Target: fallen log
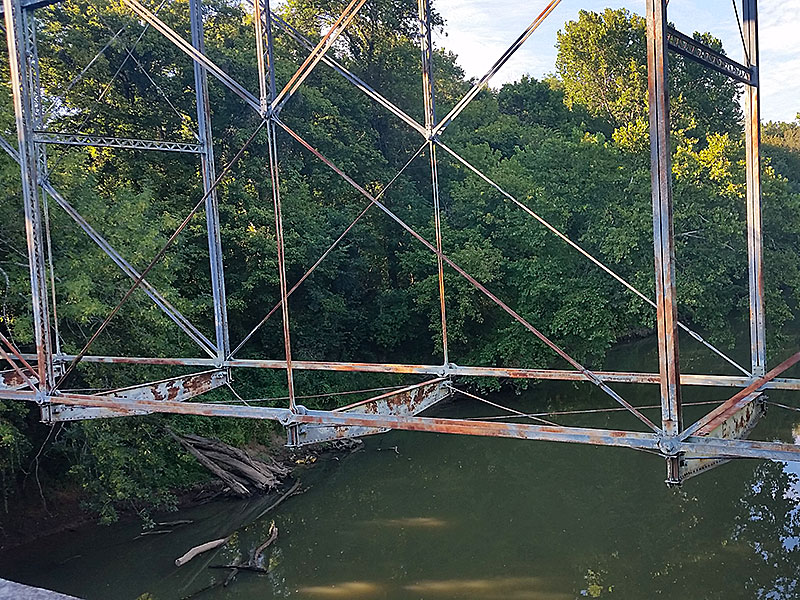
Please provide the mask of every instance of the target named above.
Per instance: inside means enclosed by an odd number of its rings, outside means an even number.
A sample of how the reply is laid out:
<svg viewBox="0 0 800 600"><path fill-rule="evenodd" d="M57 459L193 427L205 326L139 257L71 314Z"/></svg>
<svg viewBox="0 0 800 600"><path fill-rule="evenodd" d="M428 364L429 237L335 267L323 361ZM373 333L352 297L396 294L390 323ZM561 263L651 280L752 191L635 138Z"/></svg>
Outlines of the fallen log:
<svg viewBox="0 0 800 600"><path fill-rule="evenodd" d="M258 563L259 558L264 551L278 538L278 529L273 519L270 525L268 538L259 546L255 549L250 558L248 566L253 567L261 567Z"/></svg>
<svg viewBox="0 0 800 600"><path fill-rule="evenodd" d="M179 435L167 428L168 433L188 451L206 468L222 481L233 494L244 497L249 496L256 490L265 491L277 488L283 478L289 474L289 470L271 460L270 464L254 459L246 452L215 439L206 438L193 434Z"/></svg>
<svg viewBox="0 0 800 600"><path fill-rule="evenodd" d="M260 470L266 475L270 475L278 465L273 461L273 465L266 465L266 463L254 459L246 452L238 448L225 444L220 441L191 434L188 434L181 437L198 447L209 450L219 452L223 454L228 454L233 457L255 469ZM288 474L288 470L281 468L282 474Z"/></svg>
<svg viewBox="0 0 800 600"><path fill-rule="evenodd" d="M231 536L227 536L227 537L214 540L199 545L192 548L183 555L175 560L175 564L179 567L187 563L200 554L224 545L230 540Z"/></svg>
<svg viewBox="0 0 800 600"><path fill-rule="evenodd" d="M205 456L213 461L218 465L240 476L254 485L261 490L273 488L279 483L278 479L271 473L265 470L256 468L244 462L225 454L211 450L204 450Z"/></svg>
<svg viewBox="0 0 800 600"><path fill-rule="evenodd" d="M231 572L228 575L223 584L223 587L227 587L236 577L238 573L239 569L238 566L237 568L233 568Z"/></svg>
<svg viewBox="0 0 800 600"><path fill-rule="evenodd" d="M169 434L189 452L205 467L225 483L235 495L246 496L251 495L251 491L239 481L226 471L218 466L215 462L208 458L191 444L168 429Z"/></svg>

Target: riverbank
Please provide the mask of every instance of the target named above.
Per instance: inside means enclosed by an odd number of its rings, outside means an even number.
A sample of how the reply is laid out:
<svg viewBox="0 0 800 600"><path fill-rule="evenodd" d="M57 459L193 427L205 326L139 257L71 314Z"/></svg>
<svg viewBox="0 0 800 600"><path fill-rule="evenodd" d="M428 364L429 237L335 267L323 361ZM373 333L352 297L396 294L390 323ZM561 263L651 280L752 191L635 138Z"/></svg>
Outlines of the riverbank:
<svg viewBox="0 0 800 600"><path fill-rule="evenodd" d="M88 507L86 492L76 485L47 490L47 494L41 493L37 485L26 485L21 492L7 499L6 508L0 520L0 553L61 533L73 532L83 527L99 523L100 515ZM296 478L303 472L320 462L333 459L353 449L347 444L327 445L316 448L288 449L285 445L285 438L277 434L266 446L254 442L242 448L254 459L277 464L288 471L287 479ZM225 485L209 473L209 479L188 488L171 490L176 495L175 510L180 511L191 509L228 496ZM117 510L119 522L146 525L143 514L132 507L123 504ZM279 496L279 485L258 495L266 497L272 495ZM153 516L156 520L169 519L170 512L157 511Z"/></svg>

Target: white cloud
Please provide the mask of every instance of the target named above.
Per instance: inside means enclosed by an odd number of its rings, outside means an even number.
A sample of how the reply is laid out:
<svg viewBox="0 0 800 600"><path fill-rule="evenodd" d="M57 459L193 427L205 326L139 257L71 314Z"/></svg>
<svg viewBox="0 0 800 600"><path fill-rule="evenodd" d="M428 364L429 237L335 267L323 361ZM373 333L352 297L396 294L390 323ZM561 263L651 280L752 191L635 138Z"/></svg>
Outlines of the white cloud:
<svg viewBox="0 0 800 600"><path fill-rule="evenodd" d="M437 36L436 43L459 54L459 63L470 77L480 77L539 13L546 4L546 0L525 1L521 0L438 0L434 5L446 20L446 36ZM800 109L800 0L761 0L759 8L762 76L762 113L766 120L791 120ZM525 73L540 77L554 71L556 33L567 20L575 19L579 9L602 11L606 6L623 7L639 14L644 14L645 0L583 0L578 3L562 2L526 43L491 82L496 85L515 80ZM738 60L742 57L742 44L731 4L726 0L671 0L669 17L680 30L690 34L696 31L709 31L721 39L729 55Z"/></svg>

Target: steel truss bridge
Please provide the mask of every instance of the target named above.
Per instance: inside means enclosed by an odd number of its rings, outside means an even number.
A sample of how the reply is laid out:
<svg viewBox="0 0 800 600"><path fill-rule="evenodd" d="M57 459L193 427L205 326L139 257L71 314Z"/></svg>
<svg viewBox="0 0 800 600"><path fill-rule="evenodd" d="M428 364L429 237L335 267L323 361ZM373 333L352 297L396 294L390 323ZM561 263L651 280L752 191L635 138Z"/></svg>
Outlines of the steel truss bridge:
<svg viewBox="0 0 800 600"><path fill-rule="evenodd" d="M20 165L31 288L36 353L23 353L0 331L0 354L9 367L0 374L0 398L36 402L45 423L144 414L156 412L276 420L286 427L290 446L398 429L625 447L658 453L667 460L667 481L670 485L734 457L800 461L800 445L745 439L763 414L766 389L800 390L800 379L779 378L782 373L800 360L800 352L768 371L766 358L761 217L758 18L756 0L741 0L745 63L740 63L667 26L667 0L647 0L647 46L656 296L643 293L445 144L441 135L561 2L551 0L516 40L443 118L436 116L429 0L418 0L424 122L418 122L334 59L331 49L367 0L353 0L316 44L270 10L269 0L257 0L252 5L259 85L258 92L246 88L205 54L201 0L188 0L192 39L186 40L138 0L121 1L144 24L163 35L193 62L197 115L196 143L172 142L46 131L42 103L36 39L36 9L59 0L2 0L18 141L15 145L0 137L0 145ZM442 251L437 155L445 153L657 311L659 373L601 372L586 368ZM669 51L675 51L744 85L745 108L751 364L741 366L677 319L667 74ZM372 207L383 213L437 259L444 362L424 365L297 361L292 357L291 322L287 299ZM200 157L204 194L145 269L137 270L56 190L48 175L46 147L55 144L191 153ZM430 158L435 239L427 240L381 201L383 192L373 195L282 121L281 113L311 73L322 62L419 134L421 145L412 159L425 150ZM216 188L259 133L267 131L281 299L250 334L233 347L229 335ZM509 421L432 418L418 415L452 393L451 380L460 376L572 381L593 384L641 422L641 431L625 431L562 426L533 417L533 422L513 422L523 414L510 408ZM356 189L367 201L366 207L300 280L290 285L286 277L277 136L280 130ZM47 217L47 200L61 207L131 280L130 288L77 354L63 354L58 341L51 245ZM570 369L524 369L456 365L448 357L444 269L453 269L566 362ZM204 335L146 279L198 211L205 212L215 327L213 340ZM202 350L197 358L102 356L89 354L93 342L139 288ZM292 375L298 370L340 371L424 375L430 379L333 411L309 410L297 402ZM232 91L259 117L260 124L232 160L218 172L215 164L208 93L209 74ZM233 369L278 369L286 372L289 395L285 408L188 401L230 382ZM80 363L193 367L196 373L104 392L75 393L62 386ZM735 367L741 376L682 374L679 368L678 330L682 330ZM280 358L259 360L236 358L241 347L269 317L281 313L285 351ZM682 422L682 386L726 387L737 392L688 427ZM307 57L282 89L276 89L273 34L287 35L309 51ZM609 385L645 383L660 389L660 419L651 420Z"/></svg>

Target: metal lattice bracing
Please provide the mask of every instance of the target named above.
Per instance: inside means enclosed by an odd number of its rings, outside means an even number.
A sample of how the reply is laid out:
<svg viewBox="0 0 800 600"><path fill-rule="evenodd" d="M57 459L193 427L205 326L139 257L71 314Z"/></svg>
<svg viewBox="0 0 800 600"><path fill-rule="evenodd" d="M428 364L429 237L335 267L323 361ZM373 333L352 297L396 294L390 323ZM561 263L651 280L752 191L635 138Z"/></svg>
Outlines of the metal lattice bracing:
<svg viewBox="0 0 800 600"><path fill-rule="evenodd" d="M0 398L34 401L41 405L43 419L50 422L158 412L277 420L287 427L290 445L401 429L628 447L658 453L668 461L668 482L675 483L735 456L800 461L800 446L744 439L761 417L764 389L800 390L800 380L779 377L800 359L800 352L768 372L766 366L760 184L757 0L742 0L746 64L740 64L667 26L667 0L647 0L647 38L656 286L654 298L642 292L443 142L442 134L557 7L561 0L550 0L494 64L441 119L437 116L430 1L419 0L418 9L424 119L420 123L337 61L330 52L367 0L353 0L316 44L271 11L269 0L256 0L252 5L259 90L254 94L205 54L201 0L189 0L190 41L185 39L138 0L122 0L134 16L175 45L193 65L197 120L196 142L146 140L45 130L41 101L34 10L52 1L3 0L17 135L17 147L0 137L0 145L20 166L31 279L35 353L22 353L0 332L0 357L9 367L0 373ZM447 155L598 268L657 311L659 373L603 372L588 369L444 252L440 210L438 156ZM676 301L672 207L668 74L670 49L745 84L745 111L751 335L751 365L743 367L679 320ZM302 361L293 359L289 298L370 210L380 212L430 253L437 266L443 362L435 365ZM145 269L135 270L58 191L48 178L46 148L50 144L186 153L199 156L203 194ZM419 148L378 194L371 193L282 120L281 114L321 62L419 134ZM273 204L280 299L251 332L238 341L229 338L217 188L258 135L265 132L268 139L268 165ZM591 383L641 422L641 432L567 427L507 408L465 391L461 393L533 421L525 423L423 417L419 414L454 392L451 380L462 376L560 380ZM363 210L297 282L287 280L278 135L284 136L339 176L365 199ZM64 354L58 344L56 311L50 242L46 206L48 199L54 201L133 283L78 354ZM571 369L523 369L453 364L448 352L445 271L455 272L568 364ZM205 336L146 279L200 209L205 210L215 331L212 339ZM105 356L89 354L93 343L139 288L202 350L196 358ZM426 382L393 390L336 411L306 410L295 393L294 372L298 370L428 375ZM224 168L216 169L208 90L208 74L240 98L259 117L259 125ZM384 193L422 152L428 153L434 239L428 240L382 202ZM237 369L285 370L288 389L287 407L276 408L188 401L231 382L230 371ZM200 372L115 390L74 394L63 384L80 363L201 368ZM678 348L679 329L739 370L740 376L681 374ZM738 392L689 427L683 427L681 388L688 385L740 388ZM237 354L258 329L278 311L281 315L284 356L274 359L239 359ZM309 53L282 89L276 87L273 33L288 36ZM653 422L609 385L626 383L659 385L661 418Z"/></svg>

